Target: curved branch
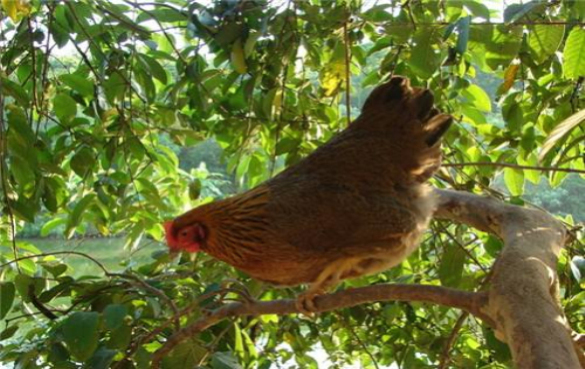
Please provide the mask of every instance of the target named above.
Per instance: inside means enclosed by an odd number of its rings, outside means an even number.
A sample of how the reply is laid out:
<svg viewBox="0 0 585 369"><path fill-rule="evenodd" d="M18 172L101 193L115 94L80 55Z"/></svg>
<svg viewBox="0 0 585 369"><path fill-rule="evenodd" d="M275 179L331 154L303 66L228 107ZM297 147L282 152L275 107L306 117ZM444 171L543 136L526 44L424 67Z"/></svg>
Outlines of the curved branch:
<svg viewBox="0 0 585 369"><path fill-rule="evenodd" d="M316 312L325 312L372 302L385 301L410 301L427 302L461 309L492 323L491 318L481 311L487 300L487 292L467 292L445 287L430 285L396 284L388 284L386 285L376 285L340 291L332 294L317 296L315 300ZM231 303L212 311L207 315L172 335L160 349L153 355L152 368L158 368L163 358L178 344L188 338L230 317L272 314L283 315L301 312L296 307L295 300L289 299L269 301L256 301L248 303Z"/></svg>
<svg viewBox="0 0 585 369"><path fill-rule="evenodd" d="M559 254L564 245L566 231L561 223L548 214L539 210L510 205L468 193L444 190L436 190L441 202L435 216L467 224L500 237L505 245L494 266L488 302L482 311L494 319L496 326L496 336L509 345L516 367L523 368L580 368L579 360L571 339L571 331L558 300L558 281L556 269Z"/></svg>

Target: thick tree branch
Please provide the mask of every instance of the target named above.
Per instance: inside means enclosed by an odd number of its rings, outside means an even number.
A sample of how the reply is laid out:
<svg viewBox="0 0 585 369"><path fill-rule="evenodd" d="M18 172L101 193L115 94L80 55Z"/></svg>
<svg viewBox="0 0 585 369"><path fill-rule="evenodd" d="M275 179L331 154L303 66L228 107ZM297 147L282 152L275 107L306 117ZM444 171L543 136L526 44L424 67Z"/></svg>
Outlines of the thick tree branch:
<svg viewBox="0 0 585 369"><path fill-rule="evenodd" d="M439 286L427 285L399 284L386 284L345 290L332 294L318 296L315 301L317 312L325 312L372 302L383 301L412 301L427 302L461 309L491 322L490 318L481 311L487 300L487 293L481 292L467 292ZM282 315L296 313L300 313L295 304L295 300L258 301L247 303L231 303L215 310L209 314L171 336L163 346L155 353L152 363L152 368L158 368L163 358L180 342L208 328L229 317L262 315L267 314L273 314Z"/></svg>
<svg viewBox="0 0 585 369"><path fill-rule="evenodd" d="M467 193L442 190L436 190L442 200L436 216L464 223L499 236L504 242L505 246L495 264L489 294L489 301L483 312L492 317L496 324L496 336L510 346L515 364L519 368L580 368L579 360L571 339L571 332L558 300L558 279L556 273L557 258L565 242L565 228L549 214L538 210L509 205L490 199Z"/></svg>

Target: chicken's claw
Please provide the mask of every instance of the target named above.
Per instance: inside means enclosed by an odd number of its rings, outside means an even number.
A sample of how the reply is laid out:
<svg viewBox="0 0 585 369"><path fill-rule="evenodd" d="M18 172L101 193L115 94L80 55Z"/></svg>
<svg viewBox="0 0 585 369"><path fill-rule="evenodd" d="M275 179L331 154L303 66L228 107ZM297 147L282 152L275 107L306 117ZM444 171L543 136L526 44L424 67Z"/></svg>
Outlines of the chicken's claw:
<svg viewBox="0 0 585 369"><path fill-rule="evenodd" d="M309 317L314 317L318 310L315 304L315 298L322 294L321 293L309 290L298 295L295 304L296 309L301 313Z"/></svg>

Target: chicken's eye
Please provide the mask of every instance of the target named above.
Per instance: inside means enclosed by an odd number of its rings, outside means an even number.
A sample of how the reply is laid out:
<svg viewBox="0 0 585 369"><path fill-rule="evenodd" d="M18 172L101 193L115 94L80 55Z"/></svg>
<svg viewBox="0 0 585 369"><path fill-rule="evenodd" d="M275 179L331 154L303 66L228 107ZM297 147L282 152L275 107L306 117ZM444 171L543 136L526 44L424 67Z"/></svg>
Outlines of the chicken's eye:
<svg viewBox="0 0 585 369"><path fill-rule="evenodd" d="M184 236L184 237L188 236L188 232L186 231L182 231L180 234L180 236Z"/></svg>

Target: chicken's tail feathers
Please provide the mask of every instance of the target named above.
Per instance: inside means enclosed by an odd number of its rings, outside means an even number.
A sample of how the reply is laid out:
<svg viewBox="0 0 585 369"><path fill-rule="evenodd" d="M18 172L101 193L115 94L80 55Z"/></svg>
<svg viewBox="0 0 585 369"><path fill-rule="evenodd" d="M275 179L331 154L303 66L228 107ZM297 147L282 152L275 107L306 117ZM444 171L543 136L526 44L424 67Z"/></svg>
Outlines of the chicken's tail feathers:
<svg viewBox="0 0 585 369"><path fill-rule="evenodd" d="M395 151L395 162L401 166L405 172L409 174L410 179L419 182L425 181L439 168L441 160L440 140L452 123L452 117L439 111L434 105L434 96L428 89L412 87L408 78L396 76L374 89L366 101L362 111L363 119L356 123L387 134L392 140Z"/></svg>
<svg viewBox="0 0 585 369"><path fill-rule="evenodd" d="M430 90L422 88L412 87L408 78L400 76L394 76L387 82L375 88L368 97L362 109L362 114L368 117L363 125L381 125L390 128L397 128L406 134L418 131L425 134L425 141L429 147L434 146L450 126L452 119L450 115L441 113L434 105L434 96Z"/></svg>
<svg viewBox="0 0 585 369"><path fill-rule="evenodd" d="M437 113L425 122L423 129L426 134L425 141L428 147L432 147L439 144L442 137L450 127L453 121L453 119L451 115L441 113Z"/></svg>

